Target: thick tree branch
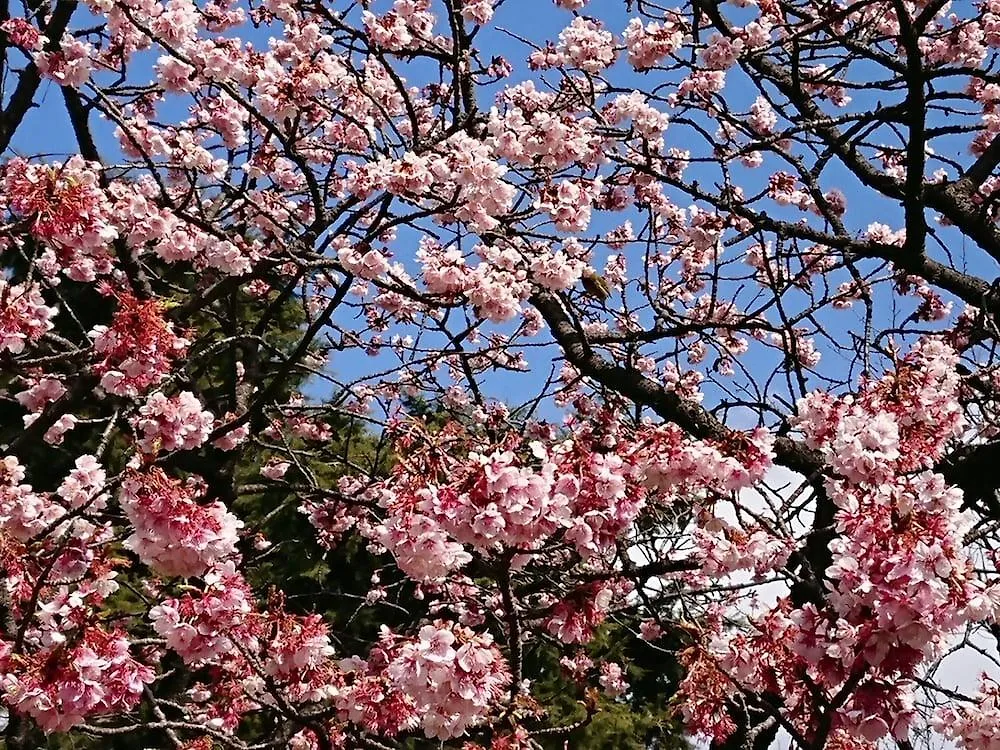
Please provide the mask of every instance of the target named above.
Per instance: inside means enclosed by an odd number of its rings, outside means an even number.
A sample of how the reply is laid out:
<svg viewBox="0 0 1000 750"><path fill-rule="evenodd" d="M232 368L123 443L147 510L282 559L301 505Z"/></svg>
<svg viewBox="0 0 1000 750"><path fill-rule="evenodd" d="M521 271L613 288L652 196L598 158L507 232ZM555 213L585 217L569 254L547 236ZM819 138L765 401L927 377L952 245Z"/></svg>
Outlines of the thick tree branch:
<svg viewBox="0 0 1000 750"><path fill-rule="evenodd" d="M17 86L13 92L7 105L0 113L0 153L6 151L23 119L33 105L36 93L42 81L40 72L34 63L30 63L20 74ZM52 52L58 49L63 35L77 6L77 0L58 0L52 15L42 30L45 41L43 49L47 52Z"/></svg>

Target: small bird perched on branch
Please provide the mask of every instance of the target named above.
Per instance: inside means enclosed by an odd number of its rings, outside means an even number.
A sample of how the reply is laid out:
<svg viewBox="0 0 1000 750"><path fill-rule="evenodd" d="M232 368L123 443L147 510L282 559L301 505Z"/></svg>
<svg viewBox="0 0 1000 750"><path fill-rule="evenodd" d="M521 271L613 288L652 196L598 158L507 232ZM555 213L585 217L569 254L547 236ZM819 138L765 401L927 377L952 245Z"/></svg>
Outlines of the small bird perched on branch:
<svg viewBox="0 0 1000 750"><path fill-rule="evenodd" d="M605 278L598 272L588 267L583 272L581 280L586 293L601 302L607 301L611 293L611 290Z"/></svg>

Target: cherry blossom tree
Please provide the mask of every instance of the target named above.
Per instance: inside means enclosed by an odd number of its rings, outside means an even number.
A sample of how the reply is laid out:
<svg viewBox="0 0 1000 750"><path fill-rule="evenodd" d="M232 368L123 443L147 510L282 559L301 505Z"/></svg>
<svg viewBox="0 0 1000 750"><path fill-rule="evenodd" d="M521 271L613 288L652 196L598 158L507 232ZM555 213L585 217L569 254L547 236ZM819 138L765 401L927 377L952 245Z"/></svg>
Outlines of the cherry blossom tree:
<svg viewBox="0 0 1000 750"><path fill-rule="evenodd" d="M662 693L662 710L691 737L716 748L930 746L1000 748L1000 478L1000 326L1000 4L995 0L691 0L677 7L618 0L261 0L5 0L0 9L0 254L0 570L0 699L9 712L4 747L13 750L66 741L104 747L311 749L433 747L504 750L571 746L601 715ZM956 687L946 674L948 659L970 652L983 678ZM671 676L642 681L657 664Z"/></svg>

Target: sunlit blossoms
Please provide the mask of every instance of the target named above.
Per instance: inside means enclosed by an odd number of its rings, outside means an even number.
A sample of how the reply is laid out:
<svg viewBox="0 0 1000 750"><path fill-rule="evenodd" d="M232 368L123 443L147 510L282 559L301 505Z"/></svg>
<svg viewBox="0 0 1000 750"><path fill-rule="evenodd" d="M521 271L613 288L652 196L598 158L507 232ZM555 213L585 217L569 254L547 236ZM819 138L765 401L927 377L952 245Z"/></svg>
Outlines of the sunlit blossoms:
<svg viewBox="0 0 1000 750"><path fill-rule="evenodd" d="M876 741L885 736L906 736L915 714L912 687L924 660L941 654L951 636L978 616L993 617L1000 592L978 580L964 543L972 518L962 510L962 492L946 485L941 475L919 470L959 433L964 419L956 406L957 379L953 373L954 352L934 341L922 341L883 380L867 382L858 397L841 400L817 392L802 400L799 425L813 444L831 450L830 466L843 477L828 479L824 490L835 506L836 537L829 545L831 566L825 571L832 588L822 609L810 603L795 609L787 599L753 619L754 634L720 634L700 660L721 688L715 699L706 697L687 715L703 734L719 736L729 731L718 701L732 695L733 685L761 690L776 680L785 696L796 690L796 670L810 669L813 683L831 695L852 679L859 688L834 715L833 728L859 740ZM822 701L805 694L785 704L804 729L822 709ZM692 673L689 691L697 684Z"/></svg>
<svg viewBox="0 0 1000 750"><path fill-rule="evenodd" d="M292 0L89 0L4 8L0 31L0 590L0 700L8 714L5 750L84 746L210 748L537 750L541 747L771 747L914 750L939 743L1000 750L996 647L1000 634L1000 283L1000 2L711 2L387 0L324 4Z"/></svg>
<svg viewBox="0 0 1000 750"><path fill-rule="evenodd" d="M183 483L166 475L162 470L156 468L146 471L134 472L123 481L120 502L134 529L126 544L145 562L163 575L190 576L199 575L214 564L234 556L239 529L244 525L218 501L203 504L199 501L204 491L193 481Z"/></svg>
<svg viewBox="0 0 1000 750"><path fill-rule="evenodd" d="M184 391L170 398L159 392L154 394L139 408L136 426L142 436L139 442L141 449L147 453L154 453L158 450L190 450L198 447L206 441L211 431L213 420L212 414L203 410L200 403L192 392Z"/></svg>
<svg viewBox="0 0 1000 750"><path fill-rule="evenodd" d="M948 440L960 434L964 421L956 396L959 380L954 370L956 354L946 346L933 339L920 343L901 363L896 373L879 382L869 384L856 399L832 399L822 391L811 394L800 402L797 424L804 432L808 444L828 450L832 468L853 483L885 481L895 473L925 467L943 450Z"/></svg>
<svg viewBox="0 0 1000 750"><path fill-rule="evenodd" d="M249 626L253 603L246 584L230 561L204 575L205 589L196 596L186 592L178 599L165 600L150 610L150 617L155 631L166 639L166 645L177 653L187 662L196 663L212 660L230 653L236 649L234 639L244 645L250 645L253 631Z"/></svg>
<svg viewBox="0 0 1000 750"><path fill-rule="evenodd" d="M25 659L13 655L10 642L3 642L0 656L0 681L6 700L14 707L35 719L46 732L64 731L91 717L131 710L138 702L145 686L154 680L154 671L136 660L130 653L130 644L122 632L110 632L95 626L85 629L77 644L63 643L42 649Z"/></svg>
<svg viewBox="0 0 1000 750"><path fill-rule="evenodd" d="M468 727L482 723L506 691L511 678L503 658L488 636L479 635L450 623L441 622L422 627L417 638L398 646L385 671L393 686L411 698L423 729L428 737L446 739L463 735Z"/></svg>
<svg viewBox="0 0 1000 750"><path fill-rule="evenodd" d="M153 300L141 301L123 292L118 298L120 307L109 326L99 326L91 331L95 349L101 357L95 368L101 379L101 386L111 393L128 396L137 396L162 380L170 370L174 361L185 353L188 342L175 334L172 325L164 319L162 306Z"/></svg>
<svg viewBox="0 0 1000 750"><path fill-rule="evenodd" d="M0 463L0 522L7 534L21 541L26 541L56 522L64 515L64 510L44 493L35 492L31 485L24 483L26 476L25 469L14 456L6 456Z"/></svg>
<svg viewBox="0 0 1000 750"><path fill-rule="evenodd" d="M980 689L970 702L964 702L955 709L942 709L935 718L935 728L946 737L954 741L957 746L964 748L983 748L993 750L1000 742L1000 689L995 680L983 676Z"/></svg>
<svg viewBox="0 0 1000 750"><path fill-rule="evenodd" d="M0 349L16 354L22 352L26 345L38 339L54 326L50 319L57 313L57 307L47 306L37 286L12 285L0 279L0 299L2 303L0 314Z"/></svg>
<svg viewBox="0 0 1000 750"><path fill-rule="evenodd" d="M33 164L19 158L4 163L0 178L7 205L16 218L26 222L32 236L52 248L60 267L53 270L64 270L70 278L79 281L92 281L100 274L107 274L111 267L109 243L119 235L112 217L110 201L100 186L97 165L87 162L79 156L74 156L65 163ZM66 84L79 83L76 73L69 73L70 68L62 67L62 74L71 76Z"/></svg>
<svg viewBox="0 0 1000 750"><path fill-rule="evenodd" d="M641 70L653 67L680 48L683 43L685 30L679 18L669 17L661 23L653 21L645 24L638 18L631 19L623 35L628 53L628 60L637 69Z"/></svg>

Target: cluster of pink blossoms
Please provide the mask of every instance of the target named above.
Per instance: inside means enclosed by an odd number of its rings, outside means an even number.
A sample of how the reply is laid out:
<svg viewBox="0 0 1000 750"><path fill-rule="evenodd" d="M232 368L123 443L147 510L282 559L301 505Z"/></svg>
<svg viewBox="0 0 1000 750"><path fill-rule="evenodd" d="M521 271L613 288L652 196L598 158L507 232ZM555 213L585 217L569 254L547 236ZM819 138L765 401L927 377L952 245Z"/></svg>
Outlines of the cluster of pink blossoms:
<svg viewBox="0 0 1000 750"><path fill-rule="evenodd" d="M24 379L27 386L26 390L19 392L15 397L18 402L30 412L34 413L41 412L48 404L57 400L66 393L66 388L58 379L45 377L38 378L28 377Z"/></svg>
<svg viewBox="0 0 1000 750"><path fill-rule="evenodd" d="M345 677L344 684L335 702L343 718L373 734L381 736L394 736L419 726L415 700L408 694L395 688L386 671L398 646L394 637L390 632L383 631L379 640L370 650L365 659L354 657L341 660L340 665Z"/></svg>
<svg viewBox="0 0 1000 750"><path fill-rule="evenodd" d="M399 569L412 579L419 581L431 581L439 579L471 562L472 558L460 542L454 541L434 518L413 509L405 509L394 504L386 504L390 512L385 520L371 531L371 536L392 554ZM313 511L309 519L315 524L322 524L325 515ZM416 499L429 493L417 491ZM324 530L322 525L318 529Z"/></svg>
<svg viewBox="0 0 1000 750"><path fill-rule="evenodd" d="M807 445L822 450L836 473L852 483L875 485L888 481L898 474L930 467L941 455L950 440L959 436L964 425L962 408L956 397L960 381L955 369L957 354L937 339L925 339L900 363L895 375L865 386L857 398L834 398L823 392L814 392L799 402L796 424L804 434ZM909 399L900 398L904 392Z"/></svg>
<svg viewBox="0 0 1000 750"><path fill-rule="evenodd" d="M264 654L263 667L267 675L284 683L291 683L293 694L296 700L318 701L335 696L338 692L327 674L333 667L330 658L335 652L330 640L328 626L320 615L297 616L285 612L283 602L278 596L272 603L268 615L268 624L269 639L264 641Z"/></svg>
<svg viewBox="0 0 1000 750"><path fill-rule="evenodd" d="M581 552L592 553L595 536L606 542L599 530L605 522L606 512L624 499L627 482L610 474L605 457L597 458L597 478L591 478L586 466L576 466L573 458L586 451L574 451L572 442L564 445L552 456L539 441L527 445L527 456L518 456L520 438L512 437L513 442L488 455L472 451L462 462L434 454L416 454L381 491L388 516L374 531L379 542L393 552L401 569L420 580L440 576L465 564L471 559L462 546L467 545L487 554L513 548L528 549L535 548L558 530L578 526L573 538L579 540ZM428 550L432 544L438 553L431 568L423 561L421 552ZM642 496L639 492L627 521L633 518ZM625 466L619 458L612 470L623 471ZM446 482L434 482L436 477L447 478ZM582 495L585 481L589 492Z"/></svg>
<svg viewBox="0 0 1000 750"><path fill-rule="evenodd" d="M663 147L664 143L663 137L669 123L669 116L647 103L646 96L635 90L632 94L620 95L603 107L603 113L607 121L612 124L619 124L625 121L630 121L635 133L645 139L652 148L659 149Z"/></svg>
<svg viewBox="0 0 1000 750"><path fill-rule="evenodd" d="M53 52L38 51L32 56L41 74L62 86L80 88L90 77L93 66L92 58L96 55L94 47L86 42L69 34L64 34L60 42L59 49Z"/></svg>
<svg viewBox="0 0 1000 750"><path fill-rule="evenodd" d="M464 133L457 133L440 144L434 151L423 154L409 152L400 159L382 159L364 164L351 163L351 177L345 187L362 199L380 189L423 206L435 205L440 214L439 220L446 221L449 217L467 224L477 232L491 231L498 226L497 218L508 212L514 197L514 187L502 180L507 170L495 160L488 146Z"/></svg>
<svg viewBox="0 0 1000 750"><path fill-rule="evenodd" d="M107 476L105 469L95 456L89 455L84 455L76 458L74 468L59 486L56 494L72 509L78 509L85 506L98 510L103 509L107 501L107 496L104 492Z"/></svg>
<svg viewBox="0 0 1000 750"><path fill-rule="evenodd" d="M959 747L968 750L1000 750L1000 685L992 678L984 674L981 679L980 689L973 698L974 705L964 704L956 708L946 708L939 711L932 722L936 731L953 742Z"/></svg>
<svg viewBox="0 0 1000 750"><path fill-rule="evenodd" d="M875 613L875 627L865 644L865 659L876 666L886 661L906 674L924 658L940 652L946 637L971 619L992 618L1000 609L1000 589L984 586L976 574L964 540L973 518L962 511L962 492L947 485L941 476L924 469L941 456L949 441L959 435L965 422L958 399L959 380L954 352L936 340L924 340L900 363L895 373L866 386L853 402L819 400L820 408L827 416L819 430L813 429L820 417L806 400L799 425L819 448L838 452L830 457L831 466L845 478L829 481L826 488L837 508L838 538L831 543L834 561L827 573L836 584L829 601L840 616L853 623L865 622Z"/></svg>
<svg viewBox="0 0 1000 750"><path fill-rule="evenodd" d="M632 18L623 34L630 64L638 70L651 68L659 64L666 58L681 48L686 30L683 20L679 18L668 18L661 22L651 22L644 24L640 18Z"/></svg>
<svg viewBox="0 0 1000 750"><path fill-rule="evenodd" d="M164 601L150 612L154 627L182 657L189 664L199 667L209 683L197 683L186 693L194 718L210 727L228 733L234 730L247 713L281 701L291 701L297 704L327 704L338 696L343 682L343 672L332 659L333 652L327 625L319 615L296 615L286 612L282 595L273 595L265 608L254 600L245 581L232 564L222 564L204 576L204 586L198 594Z"/></svg>
<svg viewBox="0 0 1000 750"><path fill-rule="evenodd" d="M26 476L24 468L14 456L8 456L0 460L0 525L6 533L21 542L27 541L58 521L65 513L65 509L44 493L35 492L31 485L23 483Z"/></svg>
<svg viewBox="0 0 1000 750"><path fill-rule="evenodd" d="M400 569L417 581L436 581L471 561L467 548L488 556L511 550L535 550L557 536L585 559L615 551L617 542L650 501L650 492L655 492L656 503L668 504L708 486L724 493L753 486L771 466L771 445L768 432L734 433L725 444L693 440L674 425L649 426L629 436L608 412L591 419L573 419L567 424L575 429L573 439L547 442L512 434L488 452L478 449L458 450L470 438L457 423L447 426L440 435L423 442L410 435L400 438L399 451L408 457L397 466L391 478L363 489L364 496L386 510L380 524L363 526L362 531L393 554ZM312 507L309 516L323 533L339 516ZM428 446L441 440L453 447L446 452ZM775 565L788 545L772 549Z"/></svg>
<svg viewBox="0 0 1000 750"><path fill-rule="evenodd" d="M228 560L203 576L203 589L196 594L185 593L179 598L166 599L150 610L150 617L155 631L166 639L166 646L179 654L186 663L196 664L216 660L236 649L232 639L239 639L247 648L256 649L253 631L247 626L253 607L253 597L244 579L236 570L232 562Z"/></svg>
<svg viewBox="0 0 1000 750"><path fill-rule="evenodd" d="M645 465L644 478L647 485L667 494L691 489L708 488L723 492L750 488L761 480L773 464L773 437L769 431L760 428L748 434L733 433L727 444L692 440L675 423L646 428L639 437L639 454Z"/></svg>
<svg viewBox="0 0 1000 750"><path fill-rule="evenodd" d="M343 682L343 672L331 658L334 654L326 622L318 615L295 615L286 611L283 596L273 593L265 606L255 598L242 574L237 569L238 561L231 558L213 565L194 586L185 586L182 596L165 598L148 613L154 629L187 664L198 668L208 681L195 684L187 693L187 704L195 720L203 722L212 729L228 733L233 731L247 713L281 701L289 701L299 704L328 704L337 697Z"/></svg>
<svg viewBox="0 0 1000 750"><path fill-rule="evenodd" d="M93 523L85 517L69 514L68 510L102 510L108 501L105 491L106 476L103 468L93 456L78 457L75 466L54 493L40 492L24 482L25 471L16 458L9 456L0 460L0 537L0 555L16 549L15 556L24 553L24 545L31 545L33 550L46 549L52 554L45 574L49 582L77 581L87 574L98 576L101 572L106 551L101 548L115 535L110 525ZM7 590L14 591L25 585L30 591L33 572L16 560L7 560Z"/></svg>
<svg viewBox="0 0 1000 750"><path fill-rule="evenodd" d="M400 638L385 630L379 646L366 661L356 658L342 661L346 673L356 675L342 691L338 703L343 706L351 720L372 731L394 734L404 728L418 724L427 736L444 740L462 736L468 729L484 722L495 710L510 686L511 676L506 662L488 634L480 634L450 622L439 621L424 626L415 638ZM396 715L382 713L387 709Z"/></svg>
<svg viewBox="0 0 1000 750"><path fill-rule="evenodd" d="M426 656L418 638L408 639L386 633L364 661L356 657L335 663L327 625L319 615L298 616L286 613L281 595L273 596L266 609L259 609L243 578L231 563L224 563L205 575L201 591L165 600L150 612L154 628L187 663L210 670L213 688L198 684L189 694L194 705L204 704L203 722L230 732L246 712L275 702L274 686L279 686L285 698L299 703L334 704L341 719L355 723L370 732L390 736L422 724L439 736L451 726L459 733L487 712L509 682L498 650L485 638L453 625L447 632L463 640L450 653L436 652ZM426 701L433 699L448 711L434 718ZM404 674L407 665L419 664L416 674Z"/></svg>
<svg viewBox="0 0 1000 750"><path fill-rule="evenodd" d="M683 712L692 731L721 738L732 731L723 702L740 690L771 693L783 696L785 717L808 735L828 700L851 682L852 693L831 715L831 730L843 741L875 742L886 736L905 738L915 715L913 681L926 661L941 654L950 637L971 621L995 618L1000 610L1000 587L988 586L978 579L964 539L971 520L961 509L962 495L925 467L939 458L963 427L955 352L936 339L925 339L898 363L897 369L880 380L866 382L856 397L837 398L814 392L800 402L798 424L810 446L822 451L838 476L827 480L826 492L836 507L836 538L829 544L833 562L825 572L831 587L824 607L808 604L794 609L787 598L752 618L749 633L725 633L718 629L709 647L690 656ZM805 672L821 694L809 693L800 678Z"/></svg>
<svg viewBox="0 0 1000 750"><path fill-rule="evenodd" d="M736 571L751 571L759 579L771 572L780 569L787 561L795 547L794 540L782 537L765 528L742 529L736 524L731 523L720 517L706 514L707 518L692 532L698 548L696 556L701 565L700 573L710 579L721 578Z"/></svg>
<svg viewBox="0 0 1000 750"><path fill-rule="evenodd" d="M26 50L38 50L41 46L41 35L36 27L24 19L20 18L11 18L4 21L0 26L0 31L6 34L12 44Z"/></svg>
<svg viewBox="0 0 1000 750"><path fill-rule="evenodd" d="M214 416L209 412L204 410L201 403L194 394L188 391L183 391L169 398L161 392L154 393L139 409L135 427L141 434L138 444L143 453L156 453L160 450L166 451L195 449L205 443L213 427Z"/></svg>
<svg viewBox="0 0 1000 750"><path fill-rule="evenodd" d="M432 40L435 17L430 11L430 0L395 0L392 10L378 15L366 10L361 16L369 39L374 43L389 50L401 50L414 47Z"/></svg>
<svg viewBox="0 0 1000 750"><path fill-rule="evenodd" d="M491 712L509 687L511 677L505 661L488 634L479 634L448 622L424 626L417 637L399 648L386 671L395 688L401 690L413 700L426 736L447 739L463 735L469 727L481 723Z"/></svg>
<svg viewBox="0 0 1000 750"><path fill-rule="evenodd" d="M560 32L557 46L543 57L537 53L531 56L531 62L537 67L552 67L560 65L572 66L591 74L597 74L614 63L616 53L614 35L603 28L600 22L577 15L573 22Z"/></svg>
<svg viewBox="0 0 1000 750"><path fill-rule="evenodd" d="M101 386L110 393L134 398L160 382L172 371L175 361L185 353L189 342L176 334L172 324L165 319L161 303L154 300L140 300L125 292L118 292L119 307L113 316L111 326L97 326L90 333L94 343L94 349L100 357L94 368L96 374L101 376Z"/></svg>
<svg viewBox="0 0 1000 750"><path fill-rule="evenodd" d="M186 577L201 575L216 564L235 556L238 533L244 524L218 501L206 504L197 502L203 490L191 482L183 483L170 477L157 467L139 472L130 472L122 483L119 501L135 531L125 543L148 565L161 575Z"/></svg>
<svg viewBox="0 0 1000 750"><path fill-rule="evenodd" d="M597 628L604 622L614 601L628 592L629 584L622 582L599 582L580 587L556 603L545 620L545 626L548 632L564 643L573 644L583 644L589 642L593 637Z"/></svg>
<svg viewBox="0 0 1000 750"><path fill-rule="evenodd" d="M18 158L7 162L0 173L0 205L6 204L16 218L20 218L45 249L36 262L43 274L54 277L63 272L74 281L93 281L114 271L115 261L111 243L120 237L137 255L151 250L168 262L190 261L198 268L213 268L232 275L247 272L264 251L259 243L242 238L224 239L180 218L155 202L161 188L148 175L132 183L112 182L105 190L100 183L100 166L74 156L64 164L34 164ZM208 150L194 142L190 133L167 132L154 134L151 126L141 125L133 137L143 136L142 148L136 152L135 143L124 139L123 147L129 154L168 155L185 167L209 174L226 164L213 158Z"/></svg>
<svg viewBox="0 0 1000 750"><path fill-rule="evenodd" d="M129 642L123 633L94 626L85 629L75 641L66 641L41 650L29 656L12 653L11 642L0 642L0 685L4 692L4 700L18 711L31 716L46 732L65 731L95 715L128 712L140 701L145 686L153 681L155 674L152 669L138 662L131 656Z"/></svg>
<svg viewBox="0 0 1000 750"><path fill-rule="evenodd" d="M59 312L55 306L47 306L37 284L11 284L0 278L0 352L7 351L13 354L20 354L27 344L35 342L55 326L51 319Z"/></svg>
<svg viewBox="0 0 1000 750"><path fill-rule="evenodd" d="M535 208L549 215L557 229L568 232L578 233L586 231L591 221L593 205L603 186L601 180L598 178L594 180L564 180L544 186L539 192L539 196L535 203Z"/></svg>
<svg viewBox="0 0 1000 750"><path fill-rule="evenodd" d="M556 98L554 94L537 90L531 80L504 90L498 97L499 104L505 105L503 111L496 107L491 111L488 126L490 136L489 143L495 154L515 164L556 169L579 163L591 162L598 155L602 140L597 133L598 122L593 117L576 117L569 113L551 112Z"/></svg>
<svg viewBox="0 0 1000 750"><path fill-rule="evenodd" d="M53 267L53 274L62 268L71 279L78 281L91 281L112 270L110 243L119 236L112 219L111 203L99 183L99 165L89 163L79 156L73 156L64 164L32 164L21 158L10 159L0 171L0 200L6 199L7 208L27 222L32 235L54 250L57 256L47 265Z"/></svg>

